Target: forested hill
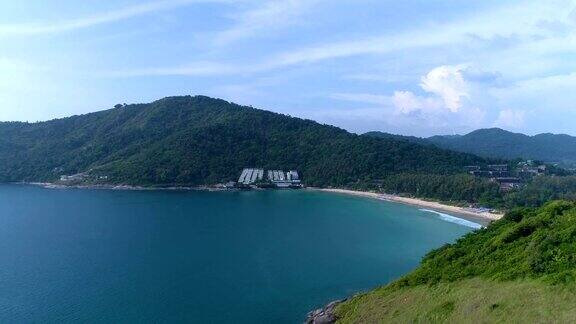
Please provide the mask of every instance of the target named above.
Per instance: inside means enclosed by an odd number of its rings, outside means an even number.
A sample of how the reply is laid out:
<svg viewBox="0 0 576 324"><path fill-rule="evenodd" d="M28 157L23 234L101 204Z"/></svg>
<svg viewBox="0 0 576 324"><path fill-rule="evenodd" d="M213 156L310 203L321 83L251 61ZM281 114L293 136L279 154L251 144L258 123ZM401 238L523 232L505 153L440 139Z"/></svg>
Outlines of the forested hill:
<svg viewBox="0 0 576 324"><path fill-rule="evenodd" d="M389 139L402 140L412 142L418 144L430 146L428 145L435 145L434 143L430 142L427 138L423 138L414 136L409 136L393 134L384 132L376 131L373 131L362 134L365 136L376 138Z"/></svg>
<svg viewBox="0 0 576 324"><path fill-rule="evenodd" d="M572 166L576 164L576 137L563 134L552 134L548 133L531 136L518 133L514 133L497 128L480 129L464 135L442 135L425 138L395 135L381 132L371 132L364 134L371 137L404 139L415 143L424 144L433 144L439 147L456 151L469 153L488 158L517 159L517 158L537 160L547 162L558 162L564 165Z"/></svg>
<svg viewBox="0 0 576 324"><path fill-rule="evenodd" d="M508 159L519 158L532 159L550 162L562 162L566 164L572 164L576 163L576 137L562 134L540 134L533 136L509 132L498 128L484 129L475 131L463 136L437 136L429 138L428 140L444 148L481 155L482 156L504 158Z"/></svg>
<svg viewBox="0 0 576 324"><path fill-rule="evenodd" d="M243 167L256 167L300 170L307 184L340 186L382 178L389 174L408 173L446 174L461 172L464 165L481 164L485 161L475 156L412 143L406 140L390 138L381 139L355 135L335 127L243 106L203 96L167 97L148 104L126 105L95 113L38 123L0 123L0 182L29 181L53 181L61 176L87 171L96 176L107 176L107 182L137 185L202 185L236 179Z"/></svg>

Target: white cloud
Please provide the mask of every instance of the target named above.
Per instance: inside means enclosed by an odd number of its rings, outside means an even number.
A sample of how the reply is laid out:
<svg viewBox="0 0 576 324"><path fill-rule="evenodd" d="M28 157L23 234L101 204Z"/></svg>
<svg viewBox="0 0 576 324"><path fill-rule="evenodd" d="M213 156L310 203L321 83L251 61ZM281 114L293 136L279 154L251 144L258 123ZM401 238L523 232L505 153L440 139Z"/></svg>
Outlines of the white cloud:
<svg viewBox="0 0 576 324"><path fill-rule="evenodd" d="M418 95L411 91L395 91L392 96L363 93L340 93L330 96L335 99L378 105L386 111L386 116L397 123L412 127L432 127L438 129L448 129L452 127L463 128L473 128L481 126L485 119L486 111L474 103L474 93L482 93L478 96L485 95L485 89L478 90L486 86L492 78L485 77L496 74L474 70L466 65L444 65L432 69L422 77L420 86L424 95ZM469 80L465 77L469 71L475 76L475 80Z"/></svg>
<svg viewBox="0 0 576 324"><path fill-rule="evenodd" d="M548 90L556 90L558 94L570 92L571 89L574 89L574 85L576 84L576 71L571 73L561 74L557 74L523 80L516 83L512 88L520 89L527 92L530 91L537 93L543 89Z"/></svg>
<svg viewBox="0 0 576 324"><path fill-rule="evenodd" d="M360 55L375 54L382 54L409 49L438 46L443 46L470 41L471 36L487 39L516 36L524 38L528 41L537 41L544 33L538 26L538 22L547 19L552 20L559 19L559 10L563 10L567 1L548 2L535 1L497 8L492 8L488 11L451 23L386 35L382 35L363 39L343 41L316 45L280 54L271 60L267 65L271 68L300 64L307 64L327 60Z"/></svg>
<svg viewBox="0 0 576 324"><path fill-rule="evenodd" d="M421 87L426 91L438 95L443 101L445 106L452 112L457 112L462 106L461 98L468 97L469 87L462 74L462 70L466 67L462 65L451 66L445 65L433 69L421 78Z"/></svg>
<svg viewBox="0 0 576 324"><path fill-rule="evenodd" d="M576 23L576 7L568 14L567 19L568 21L572 23Z"/></svg>
<svg viewBox="0 0 576 324"><path fill-rule="evenodd" d="M425 114L458 113L463 107L463 103L462 98L466 97L469 98L473 84L465 79L464 72L467 67L466 65L445 65L434 68L421 78L420 87L426 92L431 94L428 96L420 96L415 94L411 91L395 91L392 96L362 93L340 93L332 94L331 98L335 99L396 107L396 113L409 115L418 112Z"/></svg>
<svg viewBox="0 0 576 324"><path fill-rule="evenodd" d="M0 24L0 36L28 36L46 34L52 34L66 32L114 22L157 12L169 10L196 3L213 2L231 2L234 0L164 0L144 3L133 6L123 8L113 11L96 14L91 16L76 18L68 20L37 23L7 24Z"/></svg>
<svg viewBox="0 0 576 324"><path fill-rule="evenodd" d="M400 114L410 114L419 111L428 114L436 114L445 112L458 113L464 106L463 98L470 99L472 90L475 85L473 81L470 81L465 78L466 71L470 69L467 65L444 65L432 69L421 78L420 86L424 92L431 94L427 96L418 96L410 91L395 91L392 102Z"/></svg>
<svg viewBox="0 0 576 324"><path fill-rule="evenodd" d="M576 111L574 107L574 102L576 102L576 92L574 92L574 86L576 83L576 72L562 74L556 74L532 78L512 83L508 86L494 89L491 90L491 95L498 99L500 106L516 108L519 107L533 111L538 111L545 117L556 115L561 117L561 114L569 113L573 115Z"/></svg>
<svg viewBox="0 0 576 324"><path fill-rule="evenodd" d="M224 45L260 34L266 33L284 28L298 22L298 18L321 0L275 0L273 1L268 1L256 8L235 14L231 18L236 21L232 27L219 33L214 36L214 43L217 45Z"/></svg>
<svg viewBox="0 0 576 324"><path fill-rule="evenodd" d="M164 76L168 75L175 76L203 76L226 75L239 73L241 69L229 65L212 62L197 62L179 67L163 68L152 68L132 69L96 72L93 74L96 75L106 77L127 77L150 76ZM246 69L242 69L242 71L247 73L251 70Z"/></svg>
<svg viewBox="0 0 576 324"><path fill-rule="evenodd" d="M525 120L525 112L520 110L504 109L506 110L501 110L496 121L495 120L494 126L500 127L513 128L520 128L524 126Z"/></svg>
<svg viewBox="0 0 576 324"><path fill-rule="evenodd" d="M417 96L410 91L395 91L392 97L392 102L398 113L407 115L412 113L421 111L426 113L430 113L440 111L443 106L441 101L435 98L429 97L423 97Z"/></svg>
<svg viewBox="0 0 576 324"><path fill-rule="evenodd" d="M408 91L395 91L395 92L392 98L393 105L398 108L399 112L404 114L408 114L412 112L417 110L422 109L422 104L420 99L415 96L412 92Z"/></svg>
<svg viewBox="0 0 576 324"><path fill-rule="evenodd" d="M348 101L364 103L380 105L390 105L392 99L388 96L363 93L336 93L329 96L334 99Z"/></svg>
<svg viewBox="0 0 576 324"><path fill-rule="evenodd" d="M296 65L309 64L329 60L364 55L380 55L409 50L427 48L439 48L473 43L483 39L485 44L497 39L518 39L515 48L523 48L521 58L528 53L540 53L544 49L547 55L573 48L574 40L567 41L568 35L557 35L549 30L540 26L541 21L568 21L565 8L570 4L570 0L532 1L499 6L447 24L424 26L411 30L378 35L370 37L317 44L269 56L258 61L232 65L225 73L218 69L212 75L254 73L260 73ZM275 28L275 24L285 26L293 21L290 17L298 16L309 4L303 0L289 0L285 2L274 2L261 8L239 15L237 25L215 37L216 41L224 44ZM144 68L134 70L131 75L148 75L146 71L152 71L151 75L197 75L194 69L190 70L184 65L174 67ZM502 58L500 51L489 51L501 56L491 58L491 62L505 62L507 58ZM457 102L452 101L449 106L456 110ZM281 7L289 9L284 18ZM505 67L514 68L514 64L508 62ZM535 68L538 64L533 64L527 68ZM517 55L507 55L517 60ZM198 65L194 62L189 65Z"/></svg>
<svg viewBox="0 0 576 324"><path fill-rule="evenodd" d="M367 81L372 81L389 82L390 78L386 76L380 74L374 73L355 73L357 74L353 74L349 75L343 77L346 79L354 80Z"/></svg>

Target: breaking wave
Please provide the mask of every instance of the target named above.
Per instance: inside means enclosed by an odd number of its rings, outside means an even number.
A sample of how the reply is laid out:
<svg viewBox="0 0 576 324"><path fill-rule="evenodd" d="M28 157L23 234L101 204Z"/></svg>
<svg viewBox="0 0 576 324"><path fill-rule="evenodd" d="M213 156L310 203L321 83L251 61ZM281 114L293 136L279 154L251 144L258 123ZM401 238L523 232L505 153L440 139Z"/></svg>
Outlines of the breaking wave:
<svg viewBox="0 0 576 324"><path fill-rule="evenodd" d="M439 216L439 218L445 221L449 222L454 223L468 227L474 228L475 229L479 229L483 227L483 225L470 221L460 218L443 213L436 211L428 209L420 209L421 211L433 213Z"/></svg>

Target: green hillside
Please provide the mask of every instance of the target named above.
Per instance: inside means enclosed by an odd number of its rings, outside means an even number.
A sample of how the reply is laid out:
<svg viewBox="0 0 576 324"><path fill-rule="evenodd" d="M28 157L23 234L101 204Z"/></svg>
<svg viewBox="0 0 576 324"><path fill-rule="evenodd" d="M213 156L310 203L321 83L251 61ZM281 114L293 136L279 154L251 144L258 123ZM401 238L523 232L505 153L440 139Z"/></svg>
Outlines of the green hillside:
<svg viewBox="0 0 576 324"><path fill-rule="evenodd" d="M414 136L407 136L388 133L384 132L376 131L372 131L362 134L365 136L378 138L389 139L402 140L411 142L423 145L434 145L434 143L431 143L427 138L423 138Z"/></svg>
<svg viewBox="0 0 576 324"><path fill-rule="evenodd" d="M502 323L536 323L557 322L570 323L576 320L576 271L576 202L554 201L538 209L517 209L507 214L505 218L492 224L487 228L468 234L454 243L430 252L416 270L389 285L355 297L340 305L335 311L341 323L399 322Z"/></svg>
<svg viewBox="0 0 576 324"><path fill-rule="evenodd" d="M552 134L548 133L531 136L518 133L514 133L497 128L480 129L464 135L441 135L424 138L409 136L404 136L375 131L363 134L370 137L400 139L424 145L432 145L451 150L473 154L483 157L509 160L520 159L529 159L547 162L557 162L564 166L572 167L576 166L576 137L563 134Z"/></svg>
<svg viewBox="0 0 576 324"><path fill-rule="evenodd" d="M123 106L101 112L38 123L0 123L0 182L29 181L53 181L61 176L87 171L96 176L106 176L109 183L137 185L203 185L235 180L243 167L256 167L299 170L307 184L321 186L348 186L402 173L451 174L461 172L464 165L486 163L482 158L428 146L417 145L404 140L371 138L352 134L339 128L201 96L165 98L152 103Z"/></svg>
<svg viewBox="0 0 576 324"><path fill-rule="evenodd" d="M522 134L509 132L498 128L481 129L462 136L434 136L427 139L428 141L441 147L462 152L466 152L486 157L512 159L520 158L537 160L551 162L559 162L565 165L574 165L576 162L576 137L560 134L541 134L533 136L529 136Z"/></svg>

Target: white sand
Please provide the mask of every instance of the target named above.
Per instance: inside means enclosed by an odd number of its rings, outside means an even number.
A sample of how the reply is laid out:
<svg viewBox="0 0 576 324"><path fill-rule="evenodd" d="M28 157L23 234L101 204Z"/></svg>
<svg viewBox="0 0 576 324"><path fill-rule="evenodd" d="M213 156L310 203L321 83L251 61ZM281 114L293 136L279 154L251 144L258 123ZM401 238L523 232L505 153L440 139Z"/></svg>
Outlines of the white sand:
<svg viewBox="0 0 576 324"><path fill-rule="evenodd" d="M488 220L488 221L497 220L503 217L505 215L496 213L477 211L470 208L466 208L448 205L436 202L413 198L402 197L394 195L385 194L370 192L357 191L342 189L320 189L312 188L312 190L352 195L378 199L395 202L441 211Z"/></svg>

